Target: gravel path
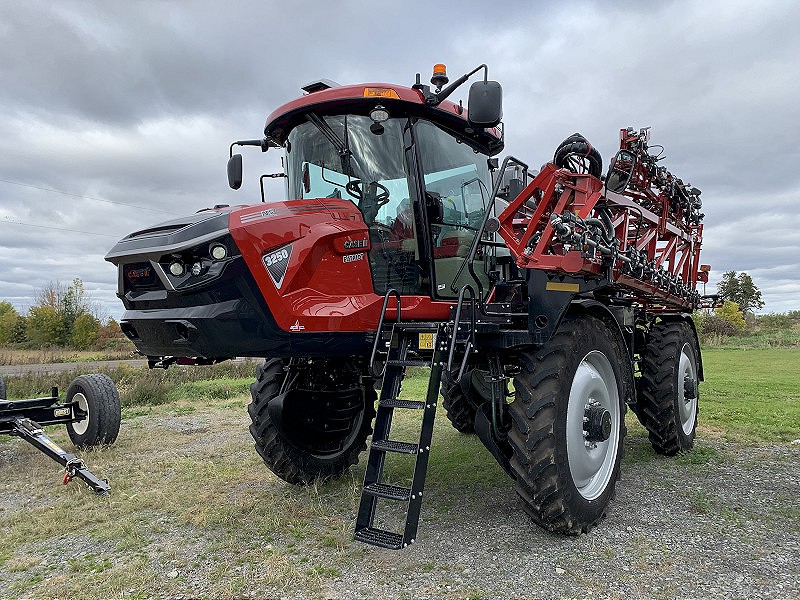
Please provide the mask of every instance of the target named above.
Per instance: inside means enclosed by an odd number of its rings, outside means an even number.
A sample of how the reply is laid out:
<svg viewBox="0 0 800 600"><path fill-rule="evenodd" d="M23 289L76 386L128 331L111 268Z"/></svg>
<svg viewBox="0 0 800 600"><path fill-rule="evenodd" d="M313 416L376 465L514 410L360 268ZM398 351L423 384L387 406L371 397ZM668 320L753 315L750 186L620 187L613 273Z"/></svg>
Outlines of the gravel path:
<svg viewBox="0 0 800 600"><path fill-rule="evenodd" d="M411 597L436 597L446 592L466 596L484 597L723 598L800 598L800 482L800 449L780 447L742 448L716 443L721 458L705 465L676 465L673 460L663 459L627 464L607 519L590 534L575 538L551 535L531 524L512 491L464 497L460 508L442 516L434 498L428 499L428 522L421 525L420 544L402 553L368 550L364 562L346 573L327 590L332 598L393 598L408 592ZM425 573L426 565L448 565Z"/></svg>
<svg viewBox="0 0 800 600"><path fill-rule="evenodd" d="M220 541L226 530L189 524L180 514L158 511L143 519L143 545L120 554L114 545L73 534L25 549L30 554L46 554L42 562L26 572L0 569L0 599L8 595L11 583L58 564L60 553L103 561L145 555L155 568L151 586L127 591L137 598L217 597L250 598L647 598L800 598L800 445L746 447L700 436L697 453L679 460L652 456L643 433L635 432L625 441L628 454L607 519L588 535L567 537L548 534L530 522L516 497L512 482L489 477L490 485L460 485L430 478L417 545L397 553L348 541L353 516L346 502L321 509L343 529L344 547L328 547L321 530L298 538L286 533L265 540L255 532L237 552L255 554L255 561L241 563L235 555L209 559L207 547ZM303 494L260 469L241 408L212 414L154 415L125 420L118 450L109 450L108 465L118 464L127 441L160 435L163 440L128 458L134 471L146 466L167 477L173 467L163 459L176 456L192 464L219 460L222 468L255 470L259 477L212 500L218 506L269 495L303 503ZM25 509L70 501L59 488L29 499L31 481L18 480L13 468L23 460L38 470L45 462L16 441L0 445L0 514L24 516ZM270 564L280 564L301 573L316 567L321 573L313 590L270 583ZM109 465L105 471L121 488L129 476ZM92 573L94 587L86 587L86 597L109 597L96 593L99 574ZM139 485L165 486L165 479L145 477ZM486 454L486 471L498 469ZM271 511L270 506L257 506L258 513ZM244 524L238 520L229 526L240 528Z"/></svg>

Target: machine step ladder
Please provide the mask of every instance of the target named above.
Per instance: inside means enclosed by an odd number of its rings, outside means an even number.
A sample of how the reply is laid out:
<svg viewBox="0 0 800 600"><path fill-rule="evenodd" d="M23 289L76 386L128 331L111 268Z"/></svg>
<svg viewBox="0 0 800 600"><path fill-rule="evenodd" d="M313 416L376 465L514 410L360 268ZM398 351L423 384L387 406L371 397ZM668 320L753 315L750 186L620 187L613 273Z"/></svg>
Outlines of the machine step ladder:
<svg viewBox="0 0 800 600"><path fill-rule="evenodd" d="M359 541L389 549L400 549L414 543L417 533L443 366L448 346L446 328L442 323L399 323L394 323L392 340L384 367L385 371L356 524L354 538ZM425 401L399 399L402 380L407 366L430 366L431 372ZM395 409L421 411L422 416L418 443L390 439L390 430ZM411 487L398 486L383 480L385 459L390 452L415 458ZM375 520L379 499L408 503L402 533L376 527ZM432 350L430 361L409 358L412 351L427 356L422 350Z"/></svg>

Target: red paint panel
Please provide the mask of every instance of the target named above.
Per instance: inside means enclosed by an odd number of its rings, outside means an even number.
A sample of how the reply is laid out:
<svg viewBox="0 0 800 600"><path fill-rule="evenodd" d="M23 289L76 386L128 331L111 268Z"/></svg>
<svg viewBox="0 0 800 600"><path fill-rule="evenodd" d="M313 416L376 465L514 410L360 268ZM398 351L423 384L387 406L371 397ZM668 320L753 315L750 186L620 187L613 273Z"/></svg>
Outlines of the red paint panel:
<svg viewBox="0 0 800 600"><path fill-rule="evenodd" d="M368 230L356 207L348 201L321 199L305 199L244 208L230 213L230 232L240 251L279 327L287 331L375 331L384 297L374 294L368 259ZM429 297L407 296L402 299L403 319L443 319L448 316L451 304L447 302L433 302ZM292 245L285 276L278 290L262 260L265 255L288 245ZM388 310L391 319L395 310Z"/></svg>

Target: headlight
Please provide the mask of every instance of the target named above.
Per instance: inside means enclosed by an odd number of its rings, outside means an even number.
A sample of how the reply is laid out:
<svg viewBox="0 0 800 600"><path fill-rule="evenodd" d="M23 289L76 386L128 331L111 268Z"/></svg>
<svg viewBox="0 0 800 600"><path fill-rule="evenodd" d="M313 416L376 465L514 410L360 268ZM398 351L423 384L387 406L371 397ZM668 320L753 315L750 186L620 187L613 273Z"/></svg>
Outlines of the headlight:
<svg viewBox="0 0 800 600"><path fill-rule="evenodd" d="M183 276L186 270L184 264L179 261L173 261L169 266L169 271L173 276L178 277Z"/></svg>
<svg viewBox="0 0 800 600"><path fill-rule="evenodd" d="M215 260L221 260L225 259L228 255L228 251L225 245L219 243L215 243L210 246L209 252L211 257Z"/></svg>

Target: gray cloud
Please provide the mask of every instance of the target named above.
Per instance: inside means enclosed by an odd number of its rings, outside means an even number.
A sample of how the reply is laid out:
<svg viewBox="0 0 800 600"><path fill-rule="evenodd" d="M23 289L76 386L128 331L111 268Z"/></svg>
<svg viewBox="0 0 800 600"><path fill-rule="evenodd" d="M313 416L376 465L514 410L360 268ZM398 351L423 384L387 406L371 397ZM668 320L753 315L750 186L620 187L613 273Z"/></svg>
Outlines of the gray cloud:
<svg viewBox="0 0 800 600"><path fill-rule="evenodd" d="M768 312L797 309L800 183L798 139L799 107L800 6L792 2L630 2L504 3L501 8L482 2L463 2L458 9L421 2L383 5L356 0L337 3L335 9L322 2L195 2L187 3L29 2L0 8L0 179L108 200L113 204L0 182L0 295L24 310L42 284L80 276L110 314L120 315L122 305L114 298L115 271L101 259L116 238L144 225L218 203L258 202L254 173L280 170L279 152L245 154L248 182L237 194L227 188L224 170L230 140L259 136L267 113L299 94L299 86L322 76L342 82L385 81L409 85L417 71L426 79L433 62L447 62L452 78L484 61L504 87L507 151L537 166L551 158L557 143L576 130L587 136L608 160L616 148L619 127L653 125L652 142L664 145L669 170L702 189L706 215L704 261L714 265L711 287L724 270L748 270L764 294ZM15 225L11 222L90 232L85 234ZM282 186L271 183L267 195L278 198Z"/></svg>

